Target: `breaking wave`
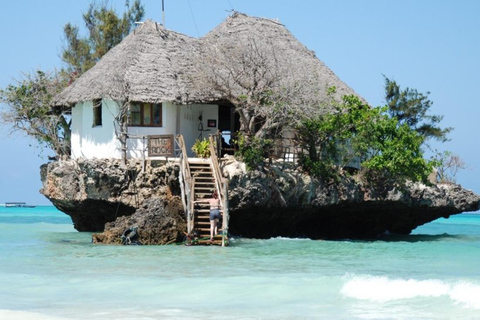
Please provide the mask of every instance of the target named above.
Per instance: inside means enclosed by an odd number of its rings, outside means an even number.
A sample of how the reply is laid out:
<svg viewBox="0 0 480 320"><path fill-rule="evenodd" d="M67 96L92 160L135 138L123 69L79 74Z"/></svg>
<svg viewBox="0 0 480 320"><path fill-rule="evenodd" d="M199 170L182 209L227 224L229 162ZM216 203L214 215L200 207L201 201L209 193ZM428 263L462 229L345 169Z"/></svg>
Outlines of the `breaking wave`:
<svg viewBox="0 0 480 320"><path fill-rule="evenodd" d="M434 279L423 280L407 279L391 279L387 277L371 276L349 276L347 281L343 286L341 290L341 294L346 297L362 300L368 300L378 302L387 302L397 300L424 297L436 298L439 297L448 297L453 301L469 308L480 309L480 285L466 281L460 281L452 283L448 283L442 280Z"/></svg>

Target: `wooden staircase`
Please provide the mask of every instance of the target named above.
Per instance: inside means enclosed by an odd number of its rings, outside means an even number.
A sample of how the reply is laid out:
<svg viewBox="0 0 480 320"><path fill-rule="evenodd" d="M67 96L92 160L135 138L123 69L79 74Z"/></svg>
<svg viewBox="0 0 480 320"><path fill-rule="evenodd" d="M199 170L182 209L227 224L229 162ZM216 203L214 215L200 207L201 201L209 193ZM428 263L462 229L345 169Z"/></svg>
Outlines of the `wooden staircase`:
<svg viewBox="0 0 480 320"><path fill-rule="evenodd" d="M209 244L222 245L222 218L220 220L218 226L218 232L217 236L214 236L214 240L210 242L210 221L209 217L210 213L210 206L208 202L197 202L195 201L210 199L216 187L216 183L210 159L206 160L189 159L189 163L192 180L192 190L194 202L193 209L193 230L197 238L197 244ZM224 210L221 210L221 218L223 215Z"/></svg>
<svg viewBox="0 0 480 320"><path fill-rule="evenodd" d="M190 245L214 245L228 246L228 227L229 221L228 198L228 180L223 177L217 155L216 148L219 144L211 135L209 138L210 159L188 158L185 143L183 136L180 134L176 136L175 143L179 146L178 160L180 168L179 177L182 203L187 215L187 225L186 240L185 244ZM210 199L214 190L217 190L221 206L221 217L217 229L218 235L214 237L213 241L210 240L210 219L209 221L210 207L209 202L200 201Z"/></svg>

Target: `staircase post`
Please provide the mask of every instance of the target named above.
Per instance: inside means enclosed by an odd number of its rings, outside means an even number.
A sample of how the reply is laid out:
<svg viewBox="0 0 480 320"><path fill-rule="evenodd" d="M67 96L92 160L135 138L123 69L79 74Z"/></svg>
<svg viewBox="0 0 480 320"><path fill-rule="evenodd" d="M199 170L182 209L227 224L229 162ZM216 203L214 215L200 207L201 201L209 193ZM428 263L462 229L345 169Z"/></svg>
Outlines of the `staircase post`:
<svg viewBox="0 0 480 320"><path fill-rule="evenodd" d="M193 231L195 214L194 213L194 205L195 198L194 194L195 194L194 188L195 182L195 178L194 176L192 180L191 178L191 182L189 181L191 187L190 188L190 194L189 199L190 199L189 203L188 214L188 220L187 224L188 228L188 232L189 234Z"/></svg>
<svg viewBox="0 0 480 320"><path fill-rule="evenodd" d="M222 190L223 208L223 212L222 233L222 247L226 247L225 239L227 233L228 235L228 222L229 218L228 199L228 180L226 179L222 179L223 186Z"/></svg>

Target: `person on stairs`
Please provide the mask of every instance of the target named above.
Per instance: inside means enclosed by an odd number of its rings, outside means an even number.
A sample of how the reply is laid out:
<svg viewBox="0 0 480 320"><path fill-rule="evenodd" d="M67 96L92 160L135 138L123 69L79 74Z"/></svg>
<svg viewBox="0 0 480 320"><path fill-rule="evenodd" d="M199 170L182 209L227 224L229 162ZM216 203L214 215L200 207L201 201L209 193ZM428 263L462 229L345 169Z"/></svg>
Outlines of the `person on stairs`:
<svg viewBox="0 0 480 320"><path fill-rule="evenodd" d="M220 217L220 211L221 205L220 200L218 196L217 190L214 190L212 194L212 198L208 200L208 201L210 205L210 236L210 241L214 241L214 235L217 235L218 225L218 224Z"/></svg>

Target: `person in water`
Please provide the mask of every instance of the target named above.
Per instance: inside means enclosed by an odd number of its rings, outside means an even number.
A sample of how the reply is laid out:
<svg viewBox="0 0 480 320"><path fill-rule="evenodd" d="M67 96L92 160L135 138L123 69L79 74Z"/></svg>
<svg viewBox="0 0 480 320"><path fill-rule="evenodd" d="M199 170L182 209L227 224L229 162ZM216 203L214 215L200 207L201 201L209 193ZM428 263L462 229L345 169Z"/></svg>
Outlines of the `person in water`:
<svg viewBox="0 0 480 320"><path fill-rule="evenodd" d="M213 241L214 237L214 235L217 235L218 228L218 224L220 217L220 211L221 205L220 200L218 197L217 189L212 194L212 198L208 200L210 207L210 241Z"/></svg>

